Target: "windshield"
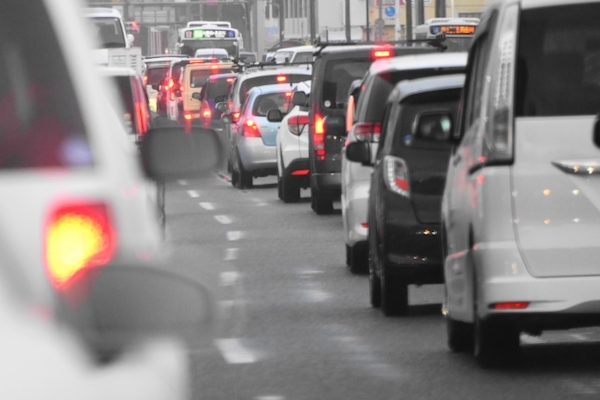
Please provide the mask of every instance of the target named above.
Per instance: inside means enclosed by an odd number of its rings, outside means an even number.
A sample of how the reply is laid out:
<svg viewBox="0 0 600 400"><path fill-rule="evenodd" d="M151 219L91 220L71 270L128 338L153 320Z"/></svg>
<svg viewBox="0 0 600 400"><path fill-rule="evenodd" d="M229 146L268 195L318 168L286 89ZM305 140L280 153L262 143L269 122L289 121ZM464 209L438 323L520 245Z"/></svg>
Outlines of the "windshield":
<svg viewBox="0 0 600 400"><path fill-rule="evenodd" d="M210 49L215 48L224 49L230 56L235 58L239 57L239 53L238 42L237 40L183 40L181 49L179 53L188 55L190 57L194 57L198 49Z"/></svg>
<svg viewBox="0 0 600 400"><path fill-rule="evenodd" d="M288 109L291 97L291 92L284 92L282 93L272 93L259 96L257 98L254 102L254 105L252 111L253 115L263 117L267 115L268 111L273 109L277 109L283 113L286 113L287 109Z"/></svg>
<svg viewBox="0 0 600 400"><path fill-rule="evenodd" d="M275 59L276 63L283 63L290 62L294 53L290 52L279 51L275 53Z"/></svg>
<svg viewBox="0 0 600 400"><path fill-rule="evenodd" d="M448 47L446 51L451 52L467 52L469 49L473 39L472 37L446 37L446 39L443 43Z"/></svg>
<svg viewBox="0 0 600 400"><path fill-rule="evenodd" d="M126 37L120 19L112 17L107 17L105 18L99 17L90 18L94 24L96 37L99 44L99 48L121 48L126 47Z"/></svg>
<svg viewBox="0 0 600 400"><path fill-rule="evenodd" d="M213 99L220 96L225 96L233 83L234 79L233 75L228 77L221 77L216 79L212 79L206 84L206 88L203 92L203 98L209 98Z"/></svg>
<svg viewBox="0 0 600 400"><path fill-rule="evenodd" d="M600 11L600 4L579 5L573 6L554 7L546 9L524 10L521 17L518 49L516 85L516 116L545 116L588 115L597 114L600 110L600 26L596 17Z"/></svg>
<svg viewBox="0 0 600 400"><path fill-rule="evenodd" d="M157 85L161 83L165 77L168 71L168 66L160 67L150 68L146 70L146 85Z"/></svg>
<svg viewBox="0 0 600 400"><path fill-rule="evenodd" d="M282 83L278 81L278 77L284 76L287 77L287 81L283 83L297 83L305 81L311 77L306 75L292 74L289 75L285 74L279 74L277 75L272 75L250 78L243 81L241 85L239 96L240 103L242 104L245 97L249 90L257 86L261 86Z"/></svg>

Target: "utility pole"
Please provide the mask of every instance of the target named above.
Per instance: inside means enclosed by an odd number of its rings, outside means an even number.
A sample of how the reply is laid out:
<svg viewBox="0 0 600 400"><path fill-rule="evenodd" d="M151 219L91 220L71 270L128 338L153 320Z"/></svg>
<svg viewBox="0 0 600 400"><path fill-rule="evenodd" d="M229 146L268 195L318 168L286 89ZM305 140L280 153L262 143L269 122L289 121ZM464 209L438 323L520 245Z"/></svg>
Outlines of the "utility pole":
<svg viewBox="0 0 600 400"><path fill-rule="evenodd" d="M383 21L383 9L382 0L378 0L378 21ZM376 41L382 41L383 39L383 35L384 27L380 26L377 26L377 36Z"/></svg>
<svg viewBox="0 0 600 400"><path fill-rule="evenodd" d="M284 40L284 36L285 32L284 33L285 25L284 5L285 1L283 0L279 0L278 8L279 24L279 39L280 47Z"/></svg>
<svg viewBox="0 0 600 400"><path fill-rule="evenodd" d="M424 0L416 0L418 9L417 10L417 16L416 21L417 19L417 25L420 25L425 23L425 17Z"/></svg>
<svg viewBox="0 0 600 400"><path fill-rule="evenodd" d="M446 17L446 0L434 0L436 1L435 6L435 17Z"/></svg>
<svg viewBox="0 0 600 400"><path fill-rule="evenodd" d="M411 40L413 39L412 32L412 2L411 0L407 0L406 3L406 39Z"/></svg>
<svg viewBox="0 0 600 400"><path fill-rule="evenodd" d="M366 18L366 41L369 42L370 40L370 6L369 4L370 0L365 0L366 10L366 14L365 12Z"/></svg>
<svg viewBox="0 0 600 400"><path fill-rule="evenodd" d="M311 42L314 42L316 38L317 34L316 19L316 0L309 0L310 6L310 16L309 14L310 22L310 32Z"/></svg>
<svg viewBox="0 0 600 400"><path fill-rule="evenodd" d="M349 42L351 41L351 34L350 7L350 0L345 0L345 27L346 41Z"/></svg>

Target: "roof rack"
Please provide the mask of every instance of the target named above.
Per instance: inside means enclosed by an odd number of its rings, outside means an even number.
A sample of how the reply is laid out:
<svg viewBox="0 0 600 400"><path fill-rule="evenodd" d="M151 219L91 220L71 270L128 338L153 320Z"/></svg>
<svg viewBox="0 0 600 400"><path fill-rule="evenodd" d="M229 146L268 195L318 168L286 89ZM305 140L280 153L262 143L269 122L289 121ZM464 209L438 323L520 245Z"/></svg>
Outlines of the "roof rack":
<svg viewBox="0 0 600 400"><path fill-rule="evenodd" d="M446 34L442 32L432 39L413 39L389 41L382 42L366 41L357 42L353 41L347 42L321 42L319 36L315 41L314 45L316 49L313 55L318 57L324 49L328 47L353 46L356 45L383 45L381 46L390 45L406 44L419 43L425 43L442 51L446 51L447 47L443 42L446 40Z"/></svg>

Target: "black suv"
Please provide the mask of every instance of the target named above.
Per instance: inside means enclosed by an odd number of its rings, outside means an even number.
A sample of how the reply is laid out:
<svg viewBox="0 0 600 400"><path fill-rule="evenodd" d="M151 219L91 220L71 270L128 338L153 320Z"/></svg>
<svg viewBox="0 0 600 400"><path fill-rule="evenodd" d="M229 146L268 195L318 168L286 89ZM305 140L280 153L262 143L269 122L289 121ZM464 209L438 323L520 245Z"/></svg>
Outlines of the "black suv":
<svg viewBox="0 0 600 400"><path fill-rule="evenodd" d="M381 307L385 315L402 315L408 312L408 284L418 284L443 283L441 227L441 204L447 169L452 147L450 137L456 118L461 92L464 82L464 74L457 74L402 81L398 84L383 107L385 111L380 140L371 177L368 211L368 224L370 294L372 307ZM371 165L371 145L364 140L348 144L345 155L349 160Z"/></svg>
<svg viewBox="0 0 600 400"><path fill-rule="evenodd" d="M402 55L430 53L432 49L425 47L397 47L377 45L345 45L339 46L325 45L315 52L315 60L313 70L309 112L309 151L311 194L311 207L318 214L327 214L333 212L333 199L339 195L341 190L341 152L345 139L345 135L327 133L324 121L328 116L345 114L349 88L354 80L363 78L374 60Z"/></svg>

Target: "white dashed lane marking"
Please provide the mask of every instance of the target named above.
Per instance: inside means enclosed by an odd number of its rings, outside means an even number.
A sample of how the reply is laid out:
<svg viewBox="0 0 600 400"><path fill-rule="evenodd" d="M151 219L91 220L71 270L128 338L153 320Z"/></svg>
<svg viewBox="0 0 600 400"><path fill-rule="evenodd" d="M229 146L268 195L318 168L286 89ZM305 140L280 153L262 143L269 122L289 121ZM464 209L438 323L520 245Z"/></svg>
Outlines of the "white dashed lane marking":
<svg viewBox="0 0 600 400"><path fill-rule="evenodd" d="M209 211L215 210L215 208L213 204L209 202L201 202L199 203L200 207L201 207L206 210Z"/></svg>
<svg viewBox="0 0 600 400"><path fill-rule="evenodd" d="M231 218L226 215L216 215L214 218L219 222L222 224L230 224L233 222Z"/></svg>
<svg viewBox="0 0 600 400"><path fill-rule="evenodd" d="M189 185L187 184L189 183L185 180L179 180L177 181L180 185L185 186Z"/></svg>
<svg viewBox="0 0 600 400"><path fill-rule="evenodd" d="M201 196L200 195L197 191L193 190L188 190L188 192L189 196L193 198L197 198Z"/></svg>
<svg viewBox="0 0 600 400"><path fill-rule="evenodd" d="M231 261L236 260L238 255L239 249L237 248L228 248L227 250L226 248L224 259L226 261Z"/></svg>
<svg viewBox="0 0 600 400"><path fill-rule="evenodd" d="M233 338L227 339L215 339L215 346L218 348L226 362L230 364L247 364L256 362L256 357L248 350L242 345L239 339Z"/></svg>
<svg viewBox="0 0 600 400"><path fill-rule="evenodd" d="M240 231L228 231L226 235L228 241L237 241L241 239L244 235L244 233Z"/></svg>
<svg viewBox="0 0 600 400"><path fill-rule="evenodd" d="M220 282L221 286L234 286L239 277L239 273L234 271L228 271L220 274Z"/></svg>

